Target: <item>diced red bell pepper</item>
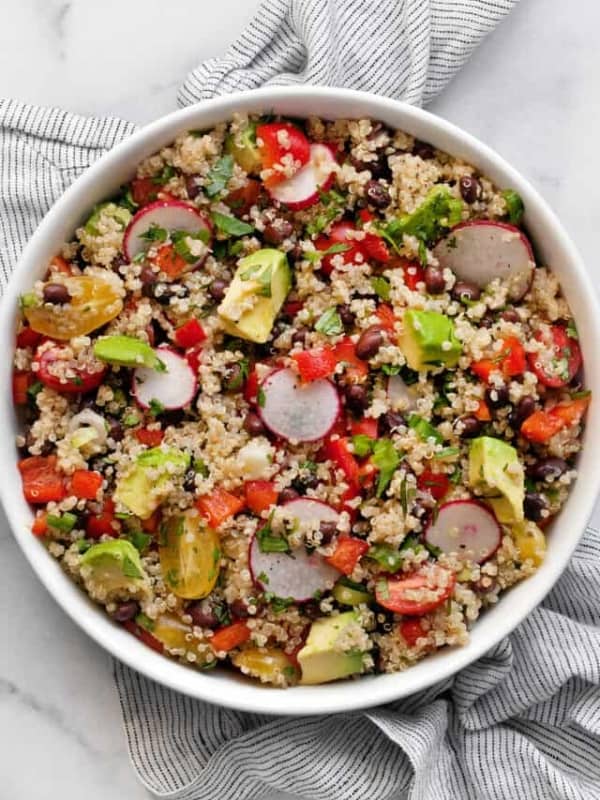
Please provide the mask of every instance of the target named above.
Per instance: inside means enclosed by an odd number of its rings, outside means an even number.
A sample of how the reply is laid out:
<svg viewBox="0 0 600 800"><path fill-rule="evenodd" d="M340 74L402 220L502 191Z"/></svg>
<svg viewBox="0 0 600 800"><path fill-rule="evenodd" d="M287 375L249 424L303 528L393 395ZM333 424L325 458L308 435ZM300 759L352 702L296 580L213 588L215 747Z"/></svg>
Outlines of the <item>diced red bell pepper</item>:
<svg viewBox="0 0 600 800"><path fill-rule="evenodd" d="M250 404L256 404L258 398L259 378L256 369L252 369L249 374L245 382L243 392L244 399Z"/></svg>
<svg viewBox="0 0 600 800"><path fill-rule="evenodd" d="M52 259L50 263L50 267L53 271L58 272L62 274L69 275L73 275L73 269L72 264L60 255L55 255Z"/></svg>
<svg viewBox="0 0 600 800"><path fill-rule="evenodd" d="M351 433L353 436L360 435L365 435L372 439L378 439L378 420L370 417L366 417L360 420L352 420L350 427Z"/></svg>
<svg viewBox="0 0 600 800"><path fill-rule="evenodd" d="M340 536L337 542L335 550L332 555L326 558L327 562L345 575L350 575L360 559L369 549L369 544L364 540L349 536Z"/></svg>
<svg viewBox="0 0 600 800"><path fill-rule="evenodd" d="M140 443L150 447L155 447L161 444L165 433L159 429L140 428L135 431L135 437Z"/></svg>
<svg viewBox="0 0 600 800"><path fill-rule="evenodd" d="M295 317L298 312L304 307L304 302L300 300L288 300L284 305L282 309L283 314L289 317Z"/></svg>
<svg viewBox="0 0 600 800"><path fill-rule="evenodd" d="M290 166L285 163L291 158L295 166L294 173L309 161L310 153L310 143L306 136L297 126L287 122L274 122L259 125L256 130L257 143L263 169L272 171L264 181L267 186L273 186L290 176L288 170L284 171L275 168Z"/></svg>
<svg viewBox="0 0 600 800"><path fill-rule="evenodd" d="M103 484L103 478L101 474L97 472L83 469L78 469L73 472L70 483L70 490L72 494L81 499L95 500L97 495Z"/></svg>
<svg viewBox="0 0 600 800"><path fill-rule="evenodd" d="M85 526L87 538L98 539L105 534L112 537L117 537L120 529L120 523L115 516L115 504L112 499L106 498L102 505L102 511L97 514L91 514L87 516Z"/></svg>
<svg viewBox="0 0 600 800"><path fill-rule="evenodd" d="M437 473L430 469L425 469L417 479L417 486L420 490L429 492L436 501L441 500L448 492L450 488L450 482L448 476L443 473Z"/></svg>
<svg viewBox="0 0 600 800"><path fill-rule="evenodd" d="M399 633L410 647L414 647L419 638L424 638L427 634L423 627L421 618L408 618L402 621L399 625Z"/></svg>
<svg viewBox="0 0 600 800"><path fill-rule="evenodd" d="M559 418L544 411L536 411L528 417L521 426L521 434L530 441L538 443L544 443L561 430L564 426L564 422Z"/></svg>
<svg viewBox="0 0 600 800"><path fill-rule="evenodd" d="M392 308L390 305L382 303L377 307L376 314L383 329L390 333L394 334L396 319Z"/></svg>
<svg viewBox="0 0 600 800"><path fill-rule="evenodd" d="M67 495L62 474L58 470L56 455L46 456L32 456L19 461L18 467L21 474L25 499L32 504L45 504L51 501L59 502Z"/></svg>
<svg viewBox="0 0 600 800"><path fill-rule="evenodd" d="M549 413L553 416L563 421L565 425L570 426L579 423L585 414L591 400L591 394L586 396L573 399L569 401L562 402L555 406Z"/></svg>
<svg viewBox="0 0 600 800"><path fill-rule="evenodd" d="M484 400L480 400L477 408L474 412L474 415L478 420L483 422L490 421L492 418L490 410L487 404Z"/></svg>
<svg viewBox="0 0 600 800"><path fill-rule="evenodd" d="M261 189L261 185L258 180L250 179L245 185L228 193L224 199L224 203L228 206L236 217L241 217L248 214L251 208L257 203Z"/></svg>
<svg viewBox="0 0 600 800"><path fill-rule="evenodd" d="M344 251L327 255L323 257L320 263L320 270L327 275L331 274L334 268L334 259L341 258L343 264L350 264L357 261L357 255L364 256L361 246L361 242L352 236L357 230L355 225L349 221L343 220L332 224L329 235L322 235L316 238L314 245L317 250L325 251L335 245L343 244L345 247Z"/></svg>
<svg viewBox="0 0 600 800"><path fill-rule="evenodd" d="M28 388L30 387L32 380L32 373L26 372L14 371L12 379L12 389L13 401L15 405L25 405L28 401Z"/></svg>
<svg viewBox="0 0 600 800"><path fill-rule="evenodd" d="M350 381L359 382L368 375L369 371L368 364L356 356L355 344L350 337L346 337L335 346L334 351L336 362L344 362L346 375Z"/></svg>
<svg viewBox="0 0 600 800"><path fill-rule="evenodd" d="M482 359L471 364L471 370L484 382L488 383L493 372L500 372L504 377L508 378L523 374L526 368L527 362L525 351L520 341L515 337L508 337L503 339L501 349L492 357Z"/></svg>
<svg viewBox="0 0 600 800"><path fill-rule="evenodd" d="M185 352L185 357L189 365L193 371L196 376L198 373L199 367L201 363L202 349L202 345L196 345Z"/></svg>
<svg viewBox="0 0 600 800"><path fill-rule="evenodd" d="M147 630L138 624L133 620L128 620L123 623L123 627L127 630L144 644L159 653L164 653L164 647L162 643Z"/></svg>
<svg viewBox="0 0 600 800"><path fill-rule="evenodd" d="M131 194L134 201L137 205L142 206L146 205L156 200L161 187L150 177L136 178L131 181Z"/></svg>
<svg viewBox="0 0 600 800"><path fill-rule="evenodd" d="M258 515L262 512L268 509L277 503L278 493L273 482L262 480L253 480L245 482L245 495L247 507L254 513Z"/></svg>
<svg viewBox="0 0 600 800"><path fill-rule="evenodd" d="M411 616L421 616L435 609L451 596L456 582L455 574L442 567L437 567L440 580L439 587L431 586L427 575L423 572L416 572L406 576L392 576L378 580L376 586L376 601L383 607L396 613ZM416 600L410 595L419 590L436 593L433 598L425 600Z"/></svg>
<svg viewBox="0 0 600 800"><path fill-rule="evenodd" d="M177 345L183 349L191 348L203 342L206 338L206 333L196 318L192 318L177 329L174 334L174 338Z"/></svg>
<svg viewBox="0 0 600 800"><path fill-rule="evenodd" d="M225 520L241 511L244 507L244 500L220 488L215 488L212 492L197 499L196 506L201 513L205 516L211 527L216 528L220 526Z"/></svg>
<svg viewBox="0 0 600 800"><path fill-rule="evenodd" d="M551 388L561 388L567 386L576 375L582 364L582 355L580 347L576 339L568 335L567 330L564 324L556 324L551 327L551 341L548 346L550 357L547 363L540 360L540 354L531 352L526 355L531 368L540 382L544 385ZM544 342L544 334L541 330L535 334L535 339Z"/></svg>
<svg viewBox="0 0 600 800"><path fill-rule="evenodd" d="M48 532L47 514L41 513L36 516L33 522L31 528L32 532L35 536L42 537Z"/></svg>
<svg viewBox="0 0 600 800"><path fill-rule="evenodd" d="M42 335L29 326L25 326L18 332L16 340L17 346L21 348L34 347L40 342Z"/></svg>
<svg viewBox="0 0 600 800"><path fill-rule="evenodd" d="M375 261L382 263L387 263L390 259L390 252L384 240L379 236L373 233L366 233L364 238L361 243L361 248L366 258Z"/></svg>
<svg viewBox="0 0 600 800"><path fill-rule="evenodd" d="M401 269L403 274L404 283L410 290L415 291L418 283L424 282L424 270L420 263L400 256L395 256L390 262L389 267L394 268Z"/></svg>
<svg viewBox="0 0 600 800"><path fill-rule="evenodd" d="M215 653L224 652L228 652L244 643L250 638L251 632L246 622L241 619L227 626L217 629L210 641L211 647Z"/></svg>
<svg viewBox="0 0 600 800"><path fill-rule="evenodd" d="M337 364L337 358L333 349L326 347L302 351L291 355L296 363L302 381L308 382L331 376L334 372Z"/></svg>
<svg viewBox="0 0 600 800"><path fill-rule="evenodd" d="M158 267L166 275L173 280L178 278L190 268L190 265L185 258L177 253L173 245L168 243L160 246L157 251L153 261Z"/></svg>
<svg viewBox="0 0 600 800"><path fill-rule="evenodd" d="M349 447L349 443L347 438L341 437L337 439L327 439L322 449L323 454L325 459L333 461L337 469L341 469L345 476L347 483L351 486L359 487L360 483L360 478L359 465Z"/></svg>
<svg viewBox="0 0 600 800"><path fill-rule="evenodd" d="M379 469L373 462L371 458L368 459L359 465L359 482L362 488L368 488L372 486Z"/></svg>

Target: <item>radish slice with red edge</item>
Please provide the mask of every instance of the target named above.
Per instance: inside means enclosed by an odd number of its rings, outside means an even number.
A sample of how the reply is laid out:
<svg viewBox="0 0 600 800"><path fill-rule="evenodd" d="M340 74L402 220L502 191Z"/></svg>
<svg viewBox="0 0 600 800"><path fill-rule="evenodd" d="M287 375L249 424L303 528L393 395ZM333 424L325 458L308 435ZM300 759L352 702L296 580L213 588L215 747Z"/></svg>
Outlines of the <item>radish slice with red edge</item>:
<svg viewBox="0 0 600 800"><path fill-rule="evenodd" d="M139 405L144 409L151 408L153 400L166 410L180 409L189 405L195 396L197 388L196 378L193 370L185 357L166 347L160 347L155 350L156 354L166 367L166 371L158 371L145 367L139 367L134 372L132 386L132 391Z"/></svg>
<svg viewBox="0 0 600 800"><path fill-rule="evenodd" d="M530 242L520 229L509 224L486 220L477 220L459 224L454 227L446 237L438 243L434 249L434 254L442 268L449 268L457 276L458 280L473 283L484 289L494 280L499 278L508 289L508 295L511 300L520 300L530 288L535 267L535 260Z"/></svg>
<svg viewBox="0 0 600 800"><path fill-rule="evenodd" d="M273 199L285 204L290 210L299 210L310 206L319 201L321 192L328 190L332 184L337 166L333 148L326 144L312 143L310 149L310 157L308 162L292 177L268 188L269 193Z"/></svg>
<svg viewBox="0 0 600 800"><path fill-rule="evenodd" d="M262 392L258 410L264 424L276 435L284 439L307 442L316 441L326 436L333 428L340 412L340 399L335 386L327 379L319 379L303 385L296 373L291 368L283 368L270 373L261 384Z"/></svg>
<svg viewBox="0 0 600 800"><path fill-rule="evenodd" d="M144 237L151 227L155 226L170 233L174 231L184 231L191 234L195 234L206 230L209 246L212 228L210 223L204 215L185 202L169 200L171 201L156 201L140 209L134 216L127 227L124 235L123 248L126 257L130 262L140 253L148 249L149 243ZM202 256L195 264L191 264L190 269L199 266L206 256Z"/></svg>
<svg viewBox="0 0 600 800"><path fill-rule="evenodd" d="M391 375L388 380L388 384L387 388L389 401L393 410L413 410L416 406L417 394L405 382L400 375Z"/></svg>
<svg viewBox="0 0 600 800"><path fill-rule="evenodd" d="M296 602L301 603L311 601L317 592L323 593L331 589L341 574L326 562L322 556L316 552L309 554L303 546L290 553L261 552L258 540L255 535L250 543L249 554L249 564L254 582L261 589L283 598L291 597ZM338 521L339 515L334 509L323 502L306 498L299 498L283 505L285 509L290 512L292 517L302 522L313 521Z"/></svg>
<svg viewBox="0 0 600 800"><path fill-rule="evenodd" d="M428 544L439 549L446 554L454 554L466 559L481 563L487 560L495 553L501 542L501 529L492 511L479 502L471 500L450 501L440 507L436 518L429 525L425 533L425 539Z"/></svg>

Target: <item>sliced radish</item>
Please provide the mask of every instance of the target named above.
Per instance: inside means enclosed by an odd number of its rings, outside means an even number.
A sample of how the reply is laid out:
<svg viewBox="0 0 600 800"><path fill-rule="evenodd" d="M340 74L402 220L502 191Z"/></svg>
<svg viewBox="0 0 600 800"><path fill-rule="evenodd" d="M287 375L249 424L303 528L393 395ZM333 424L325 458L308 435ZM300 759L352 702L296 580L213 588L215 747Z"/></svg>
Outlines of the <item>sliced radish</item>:
<svg viewBox="0 0 600 800"><path fill-rule="evenodd" d="M303 546L290 553L263 553L260 549L257 538L253 536L249 551L249 563L254 582L263 590L284 598L291 597L297 602L311 601L317 592L324 592L331 589L339 577L339 572L328 564L321 555L315 552L309 554ZM300 498L285 504L286 511L291 512L294 519L303 522L338 521L339 515L335 510L323 502L307 498Z"/></svg>
<svg viewBox="0 0 600 800"><path fill-rule="evenodd" d="M393 410L413 410L416 406L416 394L412 388L406 384L404 380L398 375L393 375L389 377L387 390L390 404Z"/></svg>
<svg viewBox="0 0 600 800"><path fill-rule="evenodd" d="M425 539L428 544L438 548L444 553L457 555L481 563L490 558L501 544L501 529L493 513L479 502L471 500L458 500L441 505L436 520L430 523L425 533Z"/></svg>
<svg viewBox="0 0 600 800"><path fill-rule="evenodd" d="M134 372L132 387L132 391L139 405L145 409L151 407L153 400L167 410L180 409L190 404L196 392L197 386L195 375L186 358L166 347L161 347L154 350L166 367L166 371L161 372L145 367L139 367Z"/></svg>
<svg viewBox="0 0 600 800"><path fill-rule="evenodd" d="M276 184L268 189L272 198L284 204L292 210L299 210L311 206L320 199L320 192L325 191L330 187L333 181L337 164L333 149L326 144L312 143L310 149L310 155L309 162L304 166L292 177Z"/></svg>
<svg viewBox="0 0 600 800"><path fill-rule="evenodd" d="M210 238L212 228L210 223L204 215L190 205L180 201L171 200L169 201L156 201L140 209L131 220L124 234L123 248L125 256L130 262L138 254L148 249L149 243L143 237L153 225L170 233L174 231L184 231L191 234L207 231ZM196 267L204 260L205 255L195 264L190 265L190 268Z"/></svg>
<svg viewBox="0 0 600 800"><path fill-rule="evenodd" d="M340 411L340 399L335 386L327 379L319 379L303 385L293 369L285 368L270 373L261 384L262 402L258 409L263 422L275 435L290 440L309 442L319 440L328 434L334 426Z"/></svg>
<svg viewBox="0 0 600 800"><path fill-rule="evenodd" d="M530 242L520 229L509 224L486 220L477 220L460 224L453 228L446 238L439 242L434 249L434 254L439 261L441 267L451 269L459 280L473 283L482 288L486 287L494 280L499 278L508 288L508 295L511 300L520 300L530 288L535 267L534 256Z"/></svg>

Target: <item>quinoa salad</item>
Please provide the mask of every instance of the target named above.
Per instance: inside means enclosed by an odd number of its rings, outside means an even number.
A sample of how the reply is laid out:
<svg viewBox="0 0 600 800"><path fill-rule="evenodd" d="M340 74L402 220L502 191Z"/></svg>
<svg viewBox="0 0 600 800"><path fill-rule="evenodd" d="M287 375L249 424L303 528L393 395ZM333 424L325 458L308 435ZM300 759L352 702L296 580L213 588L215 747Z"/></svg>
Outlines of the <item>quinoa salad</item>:
<svg viewBox="0 0 600 800"><path fill-rule="evenodd" d="M585 391L578 331L551 265L541 264L522 225L523 201L513 189L499 189L473 166L374 120L302 120L240 114L208 131L189 131L137 166L133 179L93 209L82 209L82 224L20 301L12 390L22 425L17 441L24 496L34 509L32 531L72 578L109 616L152 649L197 669L228 668L275 687L321 683L363 674L401 671L442 647L464 645L479 614L512 585L533 574L545 557L545 529L569 496L590 392Z"/></svg>

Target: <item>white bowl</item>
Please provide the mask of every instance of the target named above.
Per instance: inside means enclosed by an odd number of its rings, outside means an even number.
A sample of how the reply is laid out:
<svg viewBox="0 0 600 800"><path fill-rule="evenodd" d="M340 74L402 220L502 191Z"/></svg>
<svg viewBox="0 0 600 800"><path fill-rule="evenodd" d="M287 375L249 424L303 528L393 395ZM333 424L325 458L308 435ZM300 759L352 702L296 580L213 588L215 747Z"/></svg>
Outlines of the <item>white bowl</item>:
<svg viewBox="0 0 600 800"><path fill-rule="evenodd" d="M579 464L580 474L566 505L549 532L547 559L537 573L502 596L499 602L475 623L468 646L439 651L405 672L365 677L359 680L281 691L260 686L228 671L200 672L154 653L112 621L78 589L30 531L32 512L23 498L13 443L17 427L11 396L11 361L19 295L29 290L32 282L44 273L47 263L92 208L132 176L137 164L187 129L209 128L237 111L272 111L298 117L317 115L327 118L368 117L383 120L470 162L502 188L512 187L522 195L526 208L525 221L542 263L551 266L559 278L578 325L585 360L587 386L600 398L600 314L594 291L579 254L556 217L532 186L496 153L450 123L414 107L375 95L338 89L303 87L295 88L271 88L218 98L171 114L145 127L100 159L69 188L43 220L25 250L5 294L0 319L0 351L6 354L0 366L0 440L7 444L0 457L2 477L0 494L16 539L41 581L60 605L85 632L117 658L152 679L195 698L243 710L276 714L309 714L338 712L381 704L410 694L448 677L479 657L515 628L549 591L566 565L584 530L600 485L600 471L595 463L600 449L600 404L592 403Z"/></svg>

